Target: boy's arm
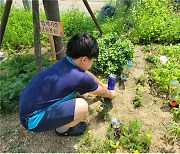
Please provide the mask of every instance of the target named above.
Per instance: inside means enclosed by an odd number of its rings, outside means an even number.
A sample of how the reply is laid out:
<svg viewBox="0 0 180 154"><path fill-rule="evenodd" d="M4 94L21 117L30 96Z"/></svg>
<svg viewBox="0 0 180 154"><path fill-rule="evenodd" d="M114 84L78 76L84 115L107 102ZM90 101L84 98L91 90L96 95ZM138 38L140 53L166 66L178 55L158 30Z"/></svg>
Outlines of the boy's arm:
<svg viewBox="0 0 180 154"><path fill-rule="evenodd" d="M116 94L115 90L108 90L106 86L94 75L90 72L88 71L85 72L90 75L91 75L96 82L97 82L98 86L99 87L95 90L91 92L88 93L93 94L101 97L110 98L112 99L115 98Z"/></svg>
<svg viewBox="0 0 180 154"><path fill-rule="evenodd" d="M93 79L97 82L98 85L105 86L95 75L88 71L85 72L94 78Z"/></svg>
<svg viewBox="0 0 180 154"><path fill-rule="evenodd" d="M98 88L95 90L88 93L93 94L94 94L94 95L106 98L108 98L112 99L116 97L116 91L114 90L108 90L107 87L99 85L98 84Z"/></svg>

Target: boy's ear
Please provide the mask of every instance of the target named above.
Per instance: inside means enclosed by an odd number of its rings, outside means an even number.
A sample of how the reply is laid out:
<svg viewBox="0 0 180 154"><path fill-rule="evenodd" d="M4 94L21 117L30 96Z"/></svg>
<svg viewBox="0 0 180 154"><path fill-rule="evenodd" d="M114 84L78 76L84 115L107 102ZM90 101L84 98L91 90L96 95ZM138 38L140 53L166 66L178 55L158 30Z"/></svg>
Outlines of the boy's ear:
<svg viewBox="0 0 180 154"><path fill-rule="evenodd" d="M85 55L83 58L82 56L81 62L84 64L88 59L87 55L86 57Z"/></svg>

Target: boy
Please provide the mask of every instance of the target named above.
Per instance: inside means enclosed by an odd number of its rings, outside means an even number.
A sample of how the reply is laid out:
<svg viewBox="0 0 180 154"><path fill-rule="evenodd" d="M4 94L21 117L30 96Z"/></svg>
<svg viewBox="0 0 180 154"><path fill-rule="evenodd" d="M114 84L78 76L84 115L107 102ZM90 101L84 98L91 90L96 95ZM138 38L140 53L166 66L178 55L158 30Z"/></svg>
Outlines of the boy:
<svg viewBox="0 0 180 154"><path fill-rule="evenodd" d="M85 117L88 111L88 104L85 100L81 98L77 98L73 99L72 98L77 92L81 94L90 93L98 96L105 97L113 99L116 95L116 92L113 90L108 90L106 86L105 87L101 81L91 73L86 71L91 67L93 63L94 58L98 58L99 50L97 42L93 36L89 34L84 33L82 34L78 34L71 38L67 45L66 57L45 69L38 74L30 81L21 94L19 108L20 121L25 128L31 131L38 132L42 132L50 130L55 129L56 134L62 136L69 135L73 136L82 134L86 128L86 122L81 122Z"/></svg>

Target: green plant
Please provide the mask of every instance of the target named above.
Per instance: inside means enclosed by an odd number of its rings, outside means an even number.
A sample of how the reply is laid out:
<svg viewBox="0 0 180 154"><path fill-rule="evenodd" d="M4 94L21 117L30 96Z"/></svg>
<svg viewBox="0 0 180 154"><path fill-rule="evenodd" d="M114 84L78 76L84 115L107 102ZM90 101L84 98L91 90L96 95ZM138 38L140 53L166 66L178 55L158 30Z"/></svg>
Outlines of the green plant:
<svg viewBox="0 0 180 154"><path fill-rule="evenodd" d="M135 106L136 107L140 107L142 103L142 97L140 95L136 95L134 100L133 103Z"/></svg>
<svg viewBox="0 0 180 154"><path fill-rule="evenodd" d="M180 104L178 108L175 107L171 110L173 110L173 117L174 119L179 121L180 119Z"/></svg>
<svg viewBox="0 0 180 154"><path fill-rule="evenodd" d="M141 0L140 2L139 0L137 7L134 7L132 15L134 25L133 26L130 30L128 35L134 43L141 43L145 44L152 43L164 43L168 44L173 43L178 43L180 39L180 26L179 28L180 23L179 16L174 13L172 4L168 1L164 0Z"/></svg>
<svg viewBox="0 0 180 154"><path fill-rule="evenodd" d="M180 60L178 56L176 55L179 55L180 48L180 44L175 45L165 46L159 45L158 44L157 49L153 55L153 62L154 62L149 71L150 75L150 79L157 88L158 89L161 91L168 92L169 90L169 86L170 80L176 80L180 81ZM167 57L168 61L164 64L162 64L159 58L160 58L160 55L164 55Z"/></svg>
<svg viewBox="0 0 180 154"><path fill-rule="evenodd" d="M137 84L138 83L142 86L144 86L146 80L146 76L145 75L141 75L137 80Z"/></svg>
<svg viewBox="0 0 180 154"><path fill-rule="evenodd" d="M111 142L110 135L111 128L109 125L107 128L107 132L104 138L103 139L93 135L92 131L91 130L87 131L84 135L80 140L79 144L78 149L79 152L88 153L86 152L99 153L115 152L119 152L120 146L121 146L126 149L130 152L136 152L134 151L144 152L148 152L149 148L151 144L151 136L148 130L146 133L141 133L141 123L137 120L136 119L128 122L128 124L122 123L122 128L121 132L120 137L116 142L115 144Z"/></svg>
<svg viewBox="0 0 180 154"><path fill-rule="evenodd" d="M3 41L2 44L2 50L7 53L10 54L17 52L19 52L20 49L28 48L32 47L33 43L34 36L33 35L33 29L32 12L30 11L25 11L24 9L20 9L13 7L12 6L9 16L8 21L4 35ZM41 35L41 39L46 41L47 43L47 36L45 35ZM3 12L3 7L0 7L0 16L2 16ZM41 18L45 18L43 13L41 12L40 16Z"/></svg>
<svg viewBox="0 0 180 154"><path fill-rule="evenodd" d="M62 21L64 25L65 39L67 39L78 33L85 32L91 32L96 28L94 23L93 22L93 21L90 16L88 16L83 12L78 9L72 8L72 9L66 12L61 14L61 21Z"/></svg>
<svg viewBox="0 0 180 154"><path fill-rule="evenodd" d="M171 121L169 125L168 124L167 129L171 136L172 134L175 138L175 139L180 137L180 125L177 123L173 121Z"/></svg>
<svg viewBox="0 0 180 154"><path fill-rule="evenodd" d="M133 152L137 150L140 152L148 152L149 148L151 144L151 136L149 132L146 132L142 134L140 132L141 127L141 123L137 120L136 119L134 120L129 121L128 126L127 126L124 124L122 124L122 133L120 137L120 142L123 147L127 149L129 149L130 152Z"/></svg>
<svg viewBox="0 0 180 154"><path fill-rule="evenodd" d="M108 33L99 38L98 37L98 42L100 51L98 59L96 59L93 65L92 70L92 71L105 74L116 73L120 73L121 72L123 67L128 60L132 60L133 56L133 46L129 40L125 39L121 36L120 36L116 33Z"/></svg>
<svg viewBox="0 0 180 154"><path fill-rule="evenodd" d="M107 137L106 136L103 140L95 136L94 135L92 131L93 130L89 130L84 134L83 138L81 138L79 142L78 151L82 153L86 153L88 152L95 153L99 152L97 153L105 153L103 152L108 153L106 152L111 151L111 147L109 145L109 141Z"/></svg>
<svg viewBox="0 0 180 154"><path fill-rule="evenodd" d="M0 63L0 69L2 73L1 72L0 79L1 77L0 83L0 87L1 95L0 99L1 105L1 111L6 113L9 112L13 111L17 111L19 98L20 94L22 90L29 81L30 80L32 79L35 74L35 65L34 56L30 54L26 55L19 55L11 57L10 56L7 60ZM43 66L46 67L54 62L48 62L48 54L46 53L41 56L43 56L42 61Z"/></svg>

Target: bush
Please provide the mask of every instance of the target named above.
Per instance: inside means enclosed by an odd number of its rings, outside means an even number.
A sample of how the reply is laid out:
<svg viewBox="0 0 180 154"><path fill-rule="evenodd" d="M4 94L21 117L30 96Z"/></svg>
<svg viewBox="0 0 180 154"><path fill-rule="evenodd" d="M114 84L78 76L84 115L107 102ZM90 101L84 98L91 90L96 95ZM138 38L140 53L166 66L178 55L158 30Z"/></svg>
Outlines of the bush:
<svg viewBox="0 0 180 154"><path fill-rule="evenodd" d="M125 39L117 34L118 33L108 33L99 38L98 37L98 42L100 51L98 59L96 59L93 65L92 71L105 74L116 73L120 74L123 68L127 61L132 60L133 56L133 47L131 43L128 39Z"/></svg>
<svg viewBox="0 0 180 154"><path fill-rule="evenodd" d="M174 13L173 10L171 3L165 0L141 0L138 4L137 8L134 8L132 16L134 25L132 29L129 31L129 35L131 39L134 43L141 43L145 44L150 43L158 43L167 44L180 42L180 20L179 16Z"/></svg>
<svg viewBox="0 0 180 154"><path fill-rule="evenodd" d="M69 12L62 13L61 18L62 23L63 21L64 27L65 39L67 39L78 33L85 32L90 32L94 30L96 28L94 23L91 17L86 15L83 11L82 13L79 9L73 9L71 10L67 11Z"/></svg>

